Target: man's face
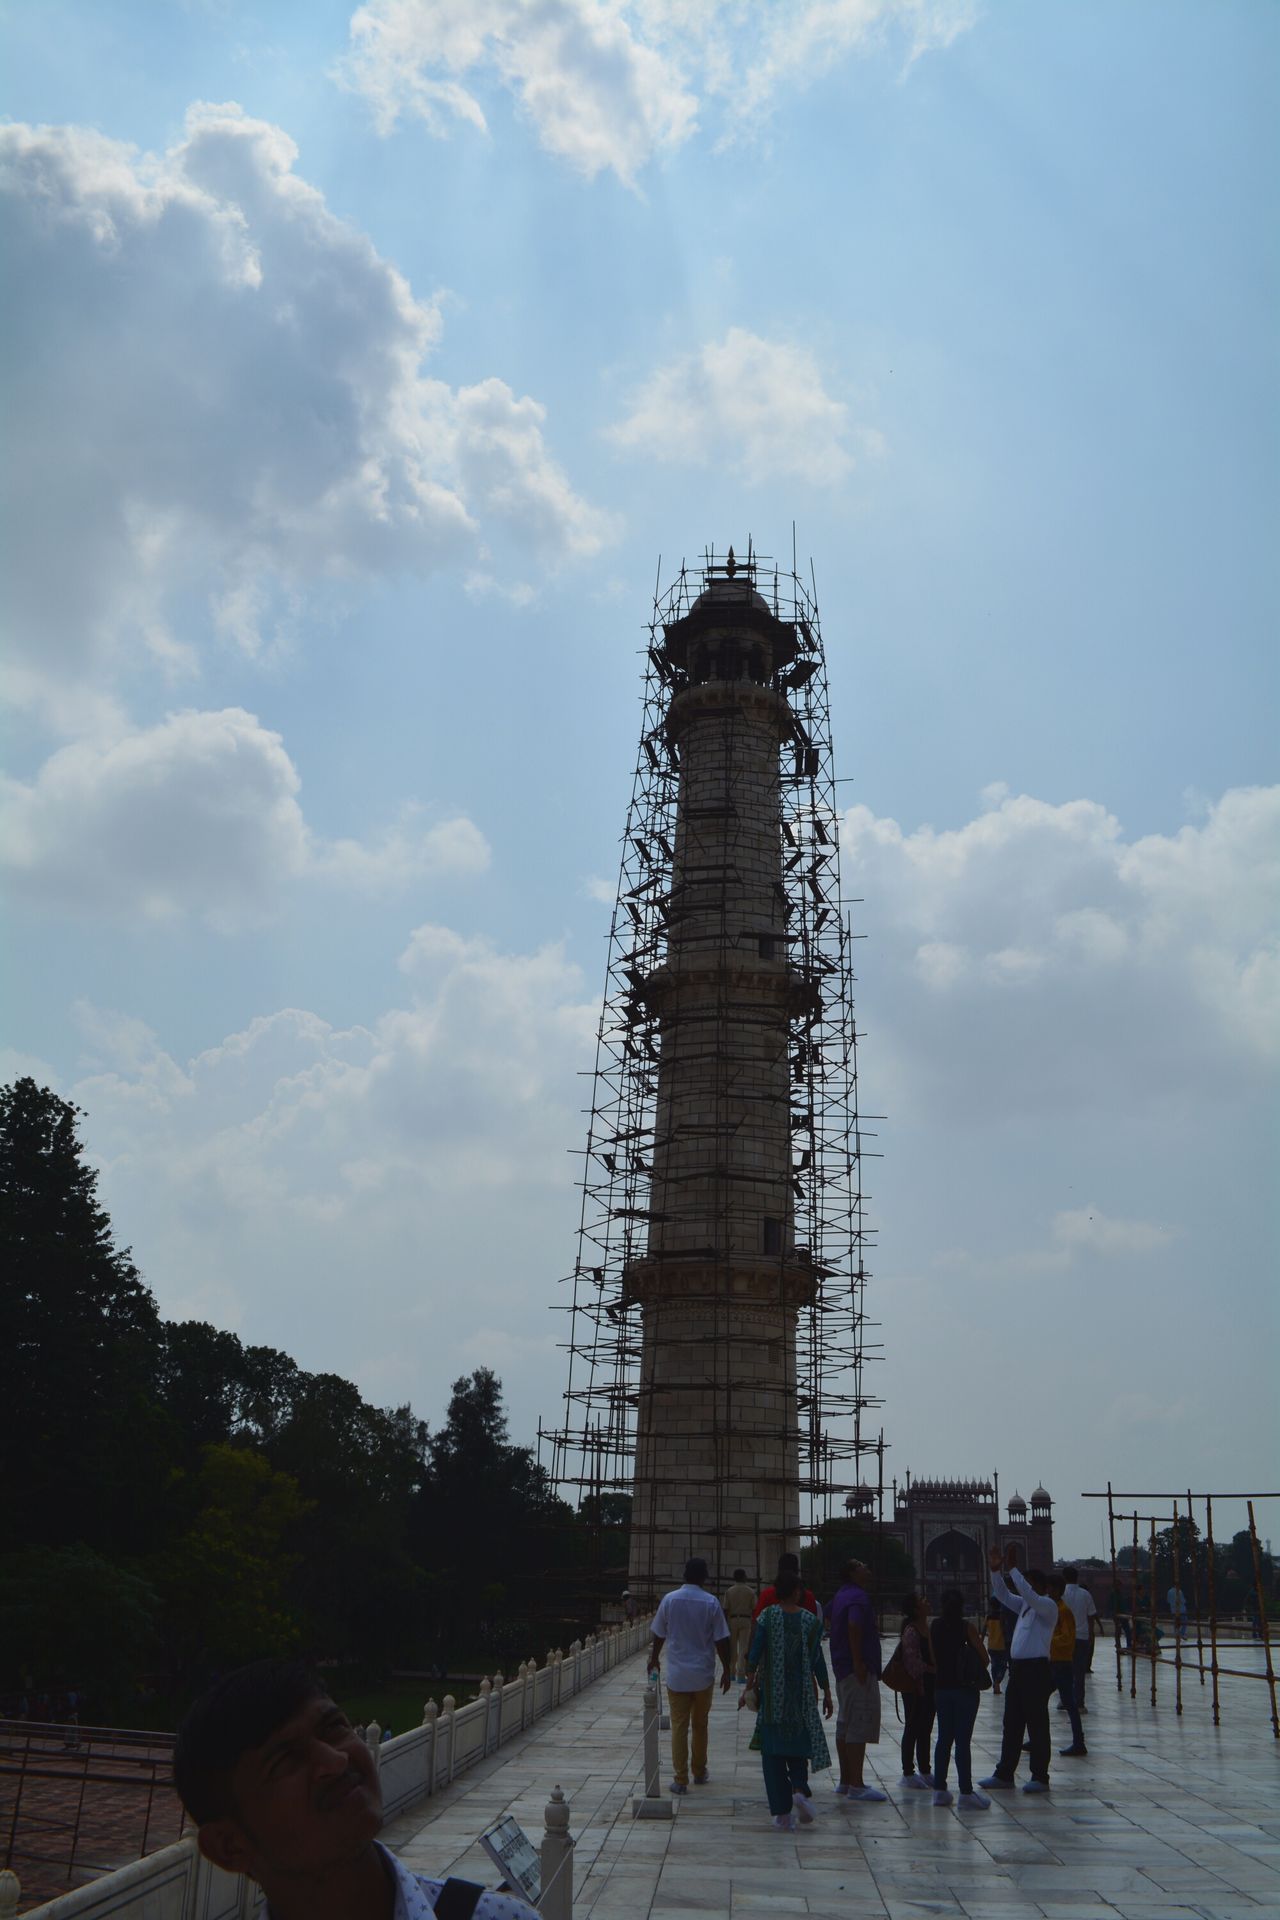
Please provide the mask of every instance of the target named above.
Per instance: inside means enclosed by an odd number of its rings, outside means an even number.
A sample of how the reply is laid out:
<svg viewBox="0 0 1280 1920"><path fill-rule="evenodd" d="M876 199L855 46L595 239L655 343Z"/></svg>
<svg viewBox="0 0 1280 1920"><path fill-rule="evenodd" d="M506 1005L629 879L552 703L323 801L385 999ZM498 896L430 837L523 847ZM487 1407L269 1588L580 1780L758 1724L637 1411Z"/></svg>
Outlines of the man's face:
<svg viewBox="0 0 1280 1920"><path fill-rule="evenodd" d="M273 1732L261 1746L243 1753L231 1776L236 1815L201 1828L201 1847L220 1865L247 1874L261 1885L320 1872L359 1857L382 1826L381 1793L372 1755L341 1709L329 1698L318 1695Z"/></svg>

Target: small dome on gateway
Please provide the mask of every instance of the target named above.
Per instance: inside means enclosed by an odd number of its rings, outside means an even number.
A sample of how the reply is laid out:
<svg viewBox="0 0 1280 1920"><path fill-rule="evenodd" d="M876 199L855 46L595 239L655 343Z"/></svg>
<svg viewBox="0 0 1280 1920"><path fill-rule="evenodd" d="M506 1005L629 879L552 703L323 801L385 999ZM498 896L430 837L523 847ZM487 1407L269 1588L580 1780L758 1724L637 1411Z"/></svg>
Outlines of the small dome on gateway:
<svg viewBox="0 0 1280 1920"><path fill-rule="evenodd" d="M1027 1510L1027 1504L1017 1491L1008 1503L1008 1511L1012 1513L1016 1512L1024 1514Z"/></svg>
<svg viewBox="0 0 1280 1920"><path fill-rule="evenodd" d="M1034 1490L1031 1499L1032 1505L1051 1504L1051 1497L1046 1489L1041 1485Z"/></svg>

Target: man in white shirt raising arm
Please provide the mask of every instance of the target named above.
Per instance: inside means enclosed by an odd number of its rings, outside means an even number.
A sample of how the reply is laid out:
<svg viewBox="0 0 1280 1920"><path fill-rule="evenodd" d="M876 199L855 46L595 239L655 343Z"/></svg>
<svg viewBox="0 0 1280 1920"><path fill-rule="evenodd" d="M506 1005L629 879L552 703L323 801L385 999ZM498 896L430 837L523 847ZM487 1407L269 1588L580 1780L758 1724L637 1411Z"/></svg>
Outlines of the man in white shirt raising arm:
<svg viewBox="0 0 1280 1920"><path fill-rule="evenodd" d="M980 1783L984 1788L1013 1789L1025 1734L1030 1743L1031 1779L1022 1787L1025 1793L1049 1792L1050 1725L1048 1704L1052 1688L1049 1649L1058 1618L1057 1602L1048 1594L1044 1573L1030 1569L1025 1577L1016 1567L1016 1548L1011 1544L1004 1552L994 1547L989 1554L992 1594L1001 1605L1017 1612L1009 1655L1000 1758L993 1774Z"/></svg>

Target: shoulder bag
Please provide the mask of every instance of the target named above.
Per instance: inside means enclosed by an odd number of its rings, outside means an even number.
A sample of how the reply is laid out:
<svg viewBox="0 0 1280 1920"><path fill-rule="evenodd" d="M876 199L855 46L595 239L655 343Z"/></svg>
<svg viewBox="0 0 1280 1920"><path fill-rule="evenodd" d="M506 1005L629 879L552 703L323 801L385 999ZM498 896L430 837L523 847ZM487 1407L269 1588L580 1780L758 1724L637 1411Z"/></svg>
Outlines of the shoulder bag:
<svg viewBox="0 0 1280 1920"><path fill-rule="evenodd" d="M965 1689L989 1690L992 1684L990 1673L986 1664L967 1636L958 1651L956 1665L958 1684Z"/></svg>

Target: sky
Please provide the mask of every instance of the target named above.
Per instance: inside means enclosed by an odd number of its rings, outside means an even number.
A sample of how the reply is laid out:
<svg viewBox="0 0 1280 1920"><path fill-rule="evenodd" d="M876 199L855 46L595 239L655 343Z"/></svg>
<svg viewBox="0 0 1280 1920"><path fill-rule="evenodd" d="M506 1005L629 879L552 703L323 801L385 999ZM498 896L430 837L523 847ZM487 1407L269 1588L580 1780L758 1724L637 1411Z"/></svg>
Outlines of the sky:
<svg viewBox="0 0 1280 1920"><path fill-rule="evenodd" d="M977 0L368 0L41 3L5 9L0 176L8 459L4 462L4 1077L28 1071L78 1103L107 1206L167 1317L207 1319L437 1421L457 1374L495 1367L520 1441L559 1419L578 1169L653 588L713 544L811 561L829 654L845 893L856 897L863 1099L883 1120L869 1210L880 1236L871 1288L889 1475L981 1476L1052 1492L1061 1551L1103 1551L1095 1490L1260 1492L1277 1486L1274 1173L1280 854L1276 711L1280 449L1277 310L1280 12L1272 4Z"/></svg>

